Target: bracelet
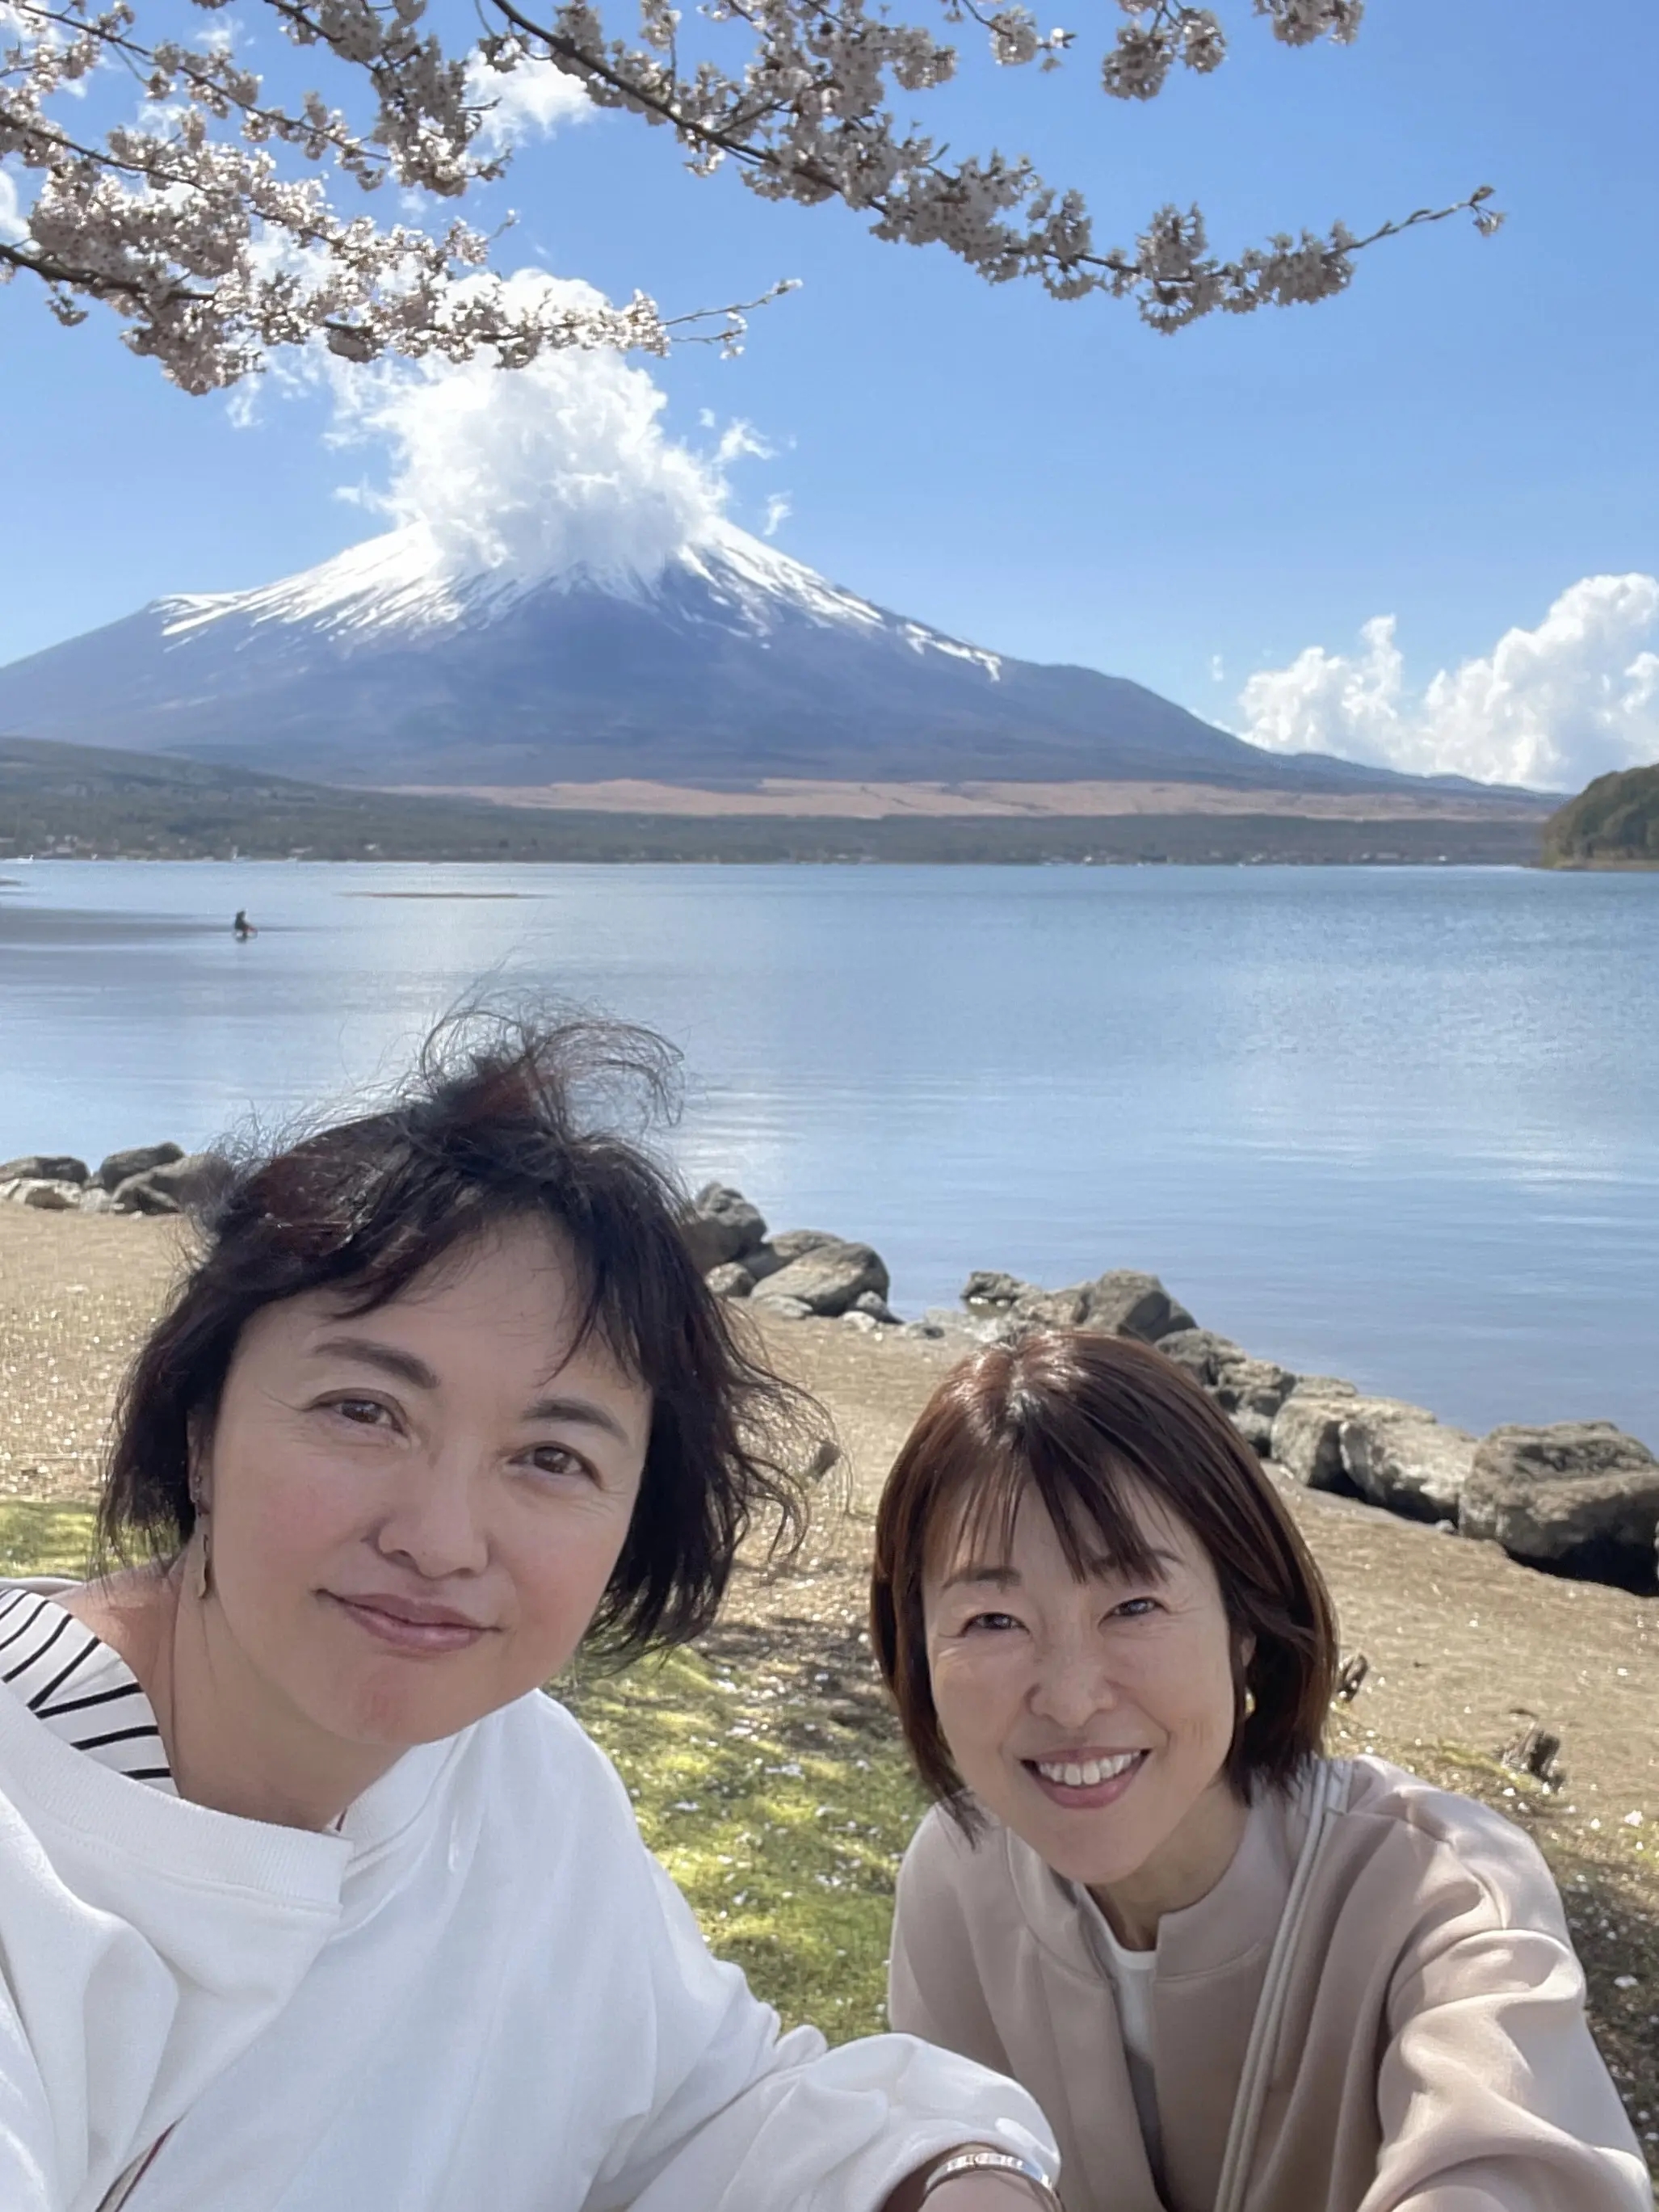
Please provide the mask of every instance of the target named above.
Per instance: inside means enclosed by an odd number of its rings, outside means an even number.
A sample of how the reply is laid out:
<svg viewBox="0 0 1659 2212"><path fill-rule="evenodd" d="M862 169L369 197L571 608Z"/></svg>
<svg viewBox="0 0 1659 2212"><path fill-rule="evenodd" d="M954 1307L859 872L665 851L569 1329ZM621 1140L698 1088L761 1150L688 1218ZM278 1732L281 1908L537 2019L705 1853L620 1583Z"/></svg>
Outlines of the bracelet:
<svg viewBox="0 0 1659 2212"><path fill-rule="evenodd" d="M1060 2200L1042 2169L1032 2161L1012 2153L988 2148L970 2148L948 2157L929 2172L918 2203L923 2204L945 2181L977 2172L999 2172L1024 2180L1032 2186L1045 2212L1063 2212Z"/></svg>

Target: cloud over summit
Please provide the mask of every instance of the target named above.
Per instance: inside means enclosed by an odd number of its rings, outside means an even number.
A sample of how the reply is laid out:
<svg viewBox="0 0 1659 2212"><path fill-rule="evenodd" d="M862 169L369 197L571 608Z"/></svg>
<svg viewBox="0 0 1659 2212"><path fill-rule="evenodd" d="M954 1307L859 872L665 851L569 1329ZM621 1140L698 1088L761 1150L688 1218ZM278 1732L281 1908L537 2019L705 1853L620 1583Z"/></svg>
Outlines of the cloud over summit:
<svg viewBox="0 0 1659 2212"><path fill-rule="evenodd" d="M647 371L610 352L569 349L546 353L524 368L503 371L483 358L459 365L436 360L334 374L337 442L382 444L391 462L385 489L346 494L397 524L423 523L444 565L458 574L485 569L540 575L581 567L599 577L654 577L678 552L709 537L724 515L729 495L728 465L770 451L748 424L732 423L705 455L668 436L660 422L667 397ZM588 287L525 271L511 285L544 287L563 298L597 298Z"/></svg>
<svg viewBox="0 0 1659 2212"><path fill-rule="evenodd" d="M1310 646L1286 666L1251 676L1240 696L1243 737L1280 752L1326 750L1350 759L1419 774L1449 774L1548 789L1575 790L1597 775L1659 758L1659 577L1639 573L1586 577L1561 592L1537 628L1509 629L1488 654L1438 672L1419 694L1408 691L1393 615L1376 617L1362 627L1362 651L1348 656Z"/></svg>

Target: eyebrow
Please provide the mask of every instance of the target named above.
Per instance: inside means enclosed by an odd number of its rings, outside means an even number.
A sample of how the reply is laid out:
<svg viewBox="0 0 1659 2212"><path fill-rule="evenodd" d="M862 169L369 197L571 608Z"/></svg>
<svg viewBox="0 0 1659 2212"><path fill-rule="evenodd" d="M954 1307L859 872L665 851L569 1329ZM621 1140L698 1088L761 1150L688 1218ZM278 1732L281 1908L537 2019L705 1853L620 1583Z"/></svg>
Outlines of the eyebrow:
<svg viewBox="0 0 1659 2212"><path fill-rule="evenodd" d="M440 1377L426 1362L411 1353L368 1337L332 1336L319 1340L313 1347L313 1357L333 1356L374 1368L422 1390L436 1390L440 1386ZM555 1421L594 1428L626 1444L631 1441L625 1427L608 1409L595 1401L576 1395L553 1395L538 1400L526 1408L523 1418L528 1422Z"/></svg>
<svg viewBox="0 0 1659 2212"><path fill-rule="evenodd" d="M1004 1589L1020 1587L1023 1579L1018 1571L1010 1565L972 1560L947 1577L941 1588L945 1591L963 1585L988 1585ZM1147 1558L1165 1566L1178 1568L1183 1564L1178 1555L1161 1547L1148 1547ZM1091 1576L1104 1578L1124 1571L1113 1561L1102 1557L1090 1563Z"/></svg>

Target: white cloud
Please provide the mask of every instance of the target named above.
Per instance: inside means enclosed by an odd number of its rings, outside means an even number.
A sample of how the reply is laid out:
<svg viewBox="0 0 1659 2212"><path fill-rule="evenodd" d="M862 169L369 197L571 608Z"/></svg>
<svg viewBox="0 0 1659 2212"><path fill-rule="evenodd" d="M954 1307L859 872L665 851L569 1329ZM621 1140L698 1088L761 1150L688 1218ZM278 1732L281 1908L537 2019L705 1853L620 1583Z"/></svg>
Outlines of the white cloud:
<svg viewBox="0 0 1659 2212"><path fill-rule="evenodd" d="M775 536L778 530L792 514L793 508L789 499L786 495L774 494L766 501L762 535L769 539Z"/></svg>
<svg viewBox="0 0 1659 2212"><path fill-rule="evenodd" d="M737 459L747 458L771 459L776 450L757 432L752 425L741 418L734 418L721 433L715 449L715 461L721 467ZM701 410L700 417L705 428L714 428L715 418L710 410Z"/></svg>
<svg viewBox="0 0 1659 2212"><path fill-rule="evenodd" d="M1549 789L1576 789L1599 774L1659 757L1659 580L1637 573L1586 577L1561 593L1536 629L1508 630L1489 654L1437 672L1419 694L1408 691L1393 615L1376 617L1362 627L1362 652L1349 657L1310 646L1285 667L1252 675L1239 696L1245 738L1280 753L1314 750L1419 774L1445 773Z"/></svg>
<svg viewBox="0 0 1659 2212"><path fill-rule="evenodd" d="M593 114L592 103L581 82L544 59L524 58L507 73L494 69L475 54L467 64L466 89L469 100L489 108L480 126L479 142L486 154L498 155L532 137L546 136L562 124L583 121Z"/></svg>
<svg viewBox="0 0 1659 2212"><path fill-rule="evenodd" d="M665 435L660 420L666 398L647 371L611 352L570 349L545 353L523 369L501 370L484 359L458 365L438 360L362 368L325 363L336 404L335 442L385 444L392 464L386 489L344 493L398 523L424 523L446 563L458 573L484 568L541 575L580 566L598 574L653 577L677 551L708 536L722 519L729 495L725 470L734 460L769 451L748 424L732 423L709 454L700 453ZM511 289L546 289L562 300L596 301L590 287L524 271L509 280Z"/></svg>

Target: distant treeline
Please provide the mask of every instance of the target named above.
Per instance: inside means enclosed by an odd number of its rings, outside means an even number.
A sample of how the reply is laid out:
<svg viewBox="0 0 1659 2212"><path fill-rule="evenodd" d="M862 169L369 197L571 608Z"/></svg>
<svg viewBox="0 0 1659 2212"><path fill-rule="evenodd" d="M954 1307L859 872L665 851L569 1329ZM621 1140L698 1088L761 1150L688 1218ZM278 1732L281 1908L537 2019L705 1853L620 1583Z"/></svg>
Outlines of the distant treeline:
<svg viewBox="0 0 1659 2212"><path fill-rule="evenodd" d="M1659 764L1601 775L1548 820L1543 831L1543 857L1547 865L1568 867L1634 866L1659 866Z"/></svg>
<svg viewBox="0 0 1659 2212"><path fill-rule="evenodd" d="M213 858L478 862L939 863L1529 863L1538 859L1538 826L1524 821L1337 821L1273 815L1005 818L905 816L868 821L826 817L684 817L546 811L351 791L186 761L30 740L0 738L0 860L31 855L173 860Z"/></svg>

